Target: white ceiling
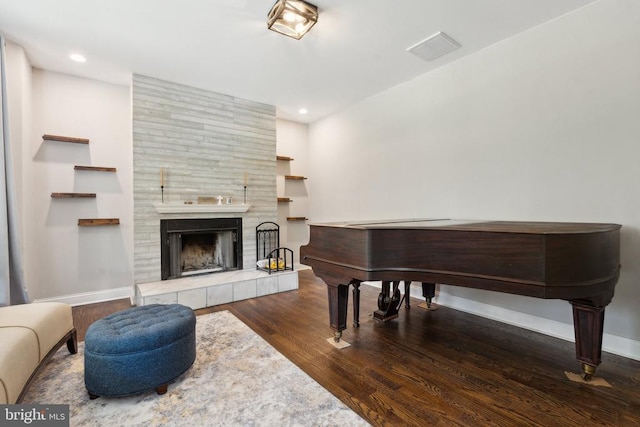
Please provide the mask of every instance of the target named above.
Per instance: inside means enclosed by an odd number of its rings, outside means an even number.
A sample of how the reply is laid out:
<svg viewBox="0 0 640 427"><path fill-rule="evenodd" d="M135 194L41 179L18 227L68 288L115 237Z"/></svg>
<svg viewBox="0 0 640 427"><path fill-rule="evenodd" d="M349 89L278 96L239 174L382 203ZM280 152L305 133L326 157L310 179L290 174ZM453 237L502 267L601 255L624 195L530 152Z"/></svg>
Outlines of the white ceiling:
<svg viewBox="0 0 640 427"><path fill-rule="evenodd" d="M312 122L328 114L533 27L584 6L595 0L317 0L319 22L299 42L266 29L266 17L273 0L0 0L0 33L25 49L33 66L52 71L67 73L120 84L130 84L132 72L277 106L278 117L303 122ZM407 48L439 31L443 31L463 46L459 49L432 62L426 62L407 52ZM74 63L67 58L73 52L82 53L89 60L83 64ZM305 117L296 113L302 106L310 111Z"/></svg>

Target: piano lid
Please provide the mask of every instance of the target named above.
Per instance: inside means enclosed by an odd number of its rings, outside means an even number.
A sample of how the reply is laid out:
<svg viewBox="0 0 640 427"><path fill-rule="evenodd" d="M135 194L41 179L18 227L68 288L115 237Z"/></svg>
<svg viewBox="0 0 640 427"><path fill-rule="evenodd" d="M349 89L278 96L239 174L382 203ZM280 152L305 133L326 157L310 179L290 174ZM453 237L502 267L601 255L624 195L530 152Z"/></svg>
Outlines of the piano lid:
<svg viewBox="0 0 640 427"><path fill-rule="evenodd" d="M553 234L592 233L613 231L621 228L620 224L599 223L550 222L495 221L454 219L414 219L380 220L358 221L319 223L311 223L312 226L342 228L365 229L437 229L469 231L538 234Z"/></svg>

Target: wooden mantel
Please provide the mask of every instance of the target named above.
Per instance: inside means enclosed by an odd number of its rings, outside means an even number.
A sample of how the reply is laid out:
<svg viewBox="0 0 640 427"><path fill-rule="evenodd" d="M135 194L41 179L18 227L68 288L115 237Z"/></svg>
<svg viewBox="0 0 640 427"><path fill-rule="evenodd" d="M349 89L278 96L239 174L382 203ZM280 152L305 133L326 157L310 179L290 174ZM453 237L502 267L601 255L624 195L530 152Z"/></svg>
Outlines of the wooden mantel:
<svg viewBox="0 0 640 427"><path fill-rule="evenodd" d="M246 212L250 209L251 205L245 204L234 204L228 205L224 204L220 205L216 204L188 204L176 202L171 203L154 203L154 206L157 212L162 214L177 213L227 213L232 212L241 213Z"/></svg>

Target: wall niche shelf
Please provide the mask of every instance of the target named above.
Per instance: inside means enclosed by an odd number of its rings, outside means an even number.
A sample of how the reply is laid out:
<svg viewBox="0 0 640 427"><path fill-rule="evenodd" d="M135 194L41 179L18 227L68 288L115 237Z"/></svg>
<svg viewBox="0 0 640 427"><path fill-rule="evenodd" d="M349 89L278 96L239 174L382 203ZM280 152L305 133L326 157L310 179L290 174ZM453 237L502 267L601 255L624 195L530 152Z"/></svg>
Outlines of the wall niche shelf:
<svg viewBox="0 0 640 427"><path fill-rule="evenodd" d="M277 202L282 203L290 202L294 201L290 198L288 197L278 197L277 200Z"/></svg>
<svg viewBox="0 0 640 427"><path fill-rule="evenodd" d="M51 193L51 198L96 198L96 193L67 193L53 192L55 193Z"/></svg>
<svg viewBox="0 0 640 427"><path fill-rule="evenodd" d="M294 159L290 157L286 156L282 156L278 155L277 157L276 155L276 159L282 161L293 161Z"/></svg>
<svg viewBox="0 0 640 427"><path fill-rule="evenodd" d="M290 175L286 175L283 177L287 180L306 180L307 178L303 176Z"/></svg>
<svg viewBox="0 0 640 427"><path fill-rule="evenodd" d="M307 221L308 219L309 218L303 217L287 217L287 221Z"/></svg>
<svg viewBox="0 0 640 427"><path fill-rule="evenodd" d="M95 226L116 225L120 224L119 218L92 218L90 219L78 219L78 226Z"/></svg>
<svg viewBox="0 0 640 427"><path fill-rule="evenodd" d="M116 168L114 167L105 167L89 166L75 165L74 170L85 171L89 171L110 172L116 172Z"/></svg>
<svg viewBox="0 0 640 427"><path fill-rule="evenodd" d="M43 140L48 141L53 141L84 144L89 144L89 139L87 138L68 137L64 136L54 135L48 134L44 134L42 137Z"/></svg>

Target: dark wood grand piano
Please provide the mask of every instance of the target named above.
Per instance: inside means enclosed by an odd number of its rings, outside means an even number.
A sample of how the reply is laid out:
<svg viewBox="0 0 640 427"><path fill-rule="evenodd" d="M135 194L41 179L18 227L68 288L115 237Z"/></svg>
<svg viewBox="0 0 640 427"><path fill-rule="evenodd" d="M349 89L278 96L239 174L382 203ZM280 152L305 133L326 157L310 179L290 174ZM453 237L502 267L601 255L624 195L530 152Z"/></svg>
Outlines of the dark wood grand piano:
<svg viewBox="0 0 640 427"><path fill-rule="evenodd" d="M330 326L335 332L335 340L339 341L347 321L348 287L353 286L354 326L359 326L359 284L364 281L383 281L374 318L384 321L397 317L397 311L401 304L399 283L404 281L406 293L411 281L422 282L423 294L429 305L435 293L435 283L468 287L547 299L561 299L571 302L573 309L577 360L582 363L583 378L590 379L601 360L602 339L605 307L611 302L619 275L620 225L614 224L412 219L391 221L311 224L309 244L300 248L300 262L312 267L314 273L326 283L328 290Z"/></svg>

